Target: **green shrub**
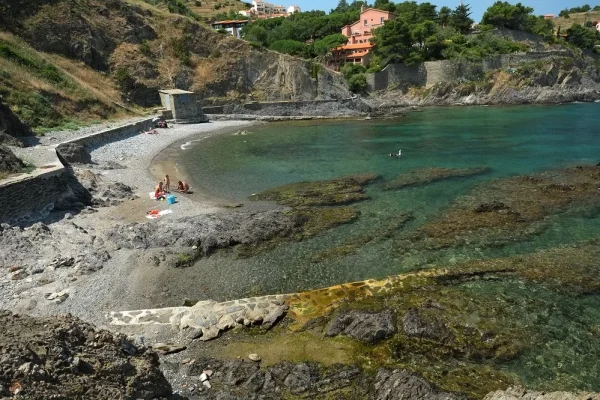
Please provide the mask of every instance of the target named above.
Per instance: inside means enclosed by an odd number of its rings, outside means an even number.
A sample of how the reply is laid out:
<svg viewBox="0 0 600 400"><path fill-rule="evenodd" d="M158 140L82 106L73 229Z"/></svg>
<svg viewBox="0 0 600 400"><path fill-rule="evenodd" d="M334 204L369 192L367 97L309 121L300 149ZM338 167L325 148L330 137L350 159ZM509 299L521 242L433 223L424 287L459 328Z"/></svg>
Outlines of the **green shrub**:
<svg viewBox="0 0 600 400"><path fill-rule="evenodd" d="M353 92L356 93L364 92L365 91L367 87L367 83L366 76L364 73L359 73L350 77L348 80L349 89Z"/></svg>
<svg viewBox="0 0 600 400"><path fill-rule="evenodd" d="M63 74L54 65L50 64L44 60L30 56L17 47L7 42L0 42L0 57L4 58L11 61L19 64L29 69L34 73L44 79L54 84L61 86L65 86L69 84L69 82Z"/></svg>
<svg viewBox="0 0 600 400"><path fill-rule="evenodd" d="M344 77L347 81L353 76L357 74L363 73L363 75L366 71L366 67L365 66L361 64L347 63L342 67L340 71Z"/></svg>
<svg viewBox="0 0 600 400"><path fill-rule="evenodd" d="M63 117L52 107L52 101L42 94L35 92L23 93L25 92L12 91L7 98L7 103L16 105L13 110L22 121L34 129L41 127L55 127L64 122Z"/></svg>
<svg viewBox="0 0 600 400"><path fill-rule="evenodd" d="M273 42L269 48L271 50L276 51L282 53L304 57L308 55L309 51L308 46L301 42L293 40L278 40L280 41Z"/></svg>
<svg viewBox="0 0 600 400"><path fill-rule="evenodd" d="M148 42L147 41L143 41L140 45L139 47L141 53L148 57L153 57L153 53L151 48Z"/></svg>
<svg viewBox="0 0 600 400"><path fill-rule="evenodd" d="M217 3L212 7L216 10L218 10L222 7L221 3Z"/></svg>
<svg viewBox="0 0 600 400"><path fill-rule="evenodd" d="M310 72L311 78L316 79L318 79L318 76L322 69L322 65L317 63L311 63L311 70Z"/></svg>

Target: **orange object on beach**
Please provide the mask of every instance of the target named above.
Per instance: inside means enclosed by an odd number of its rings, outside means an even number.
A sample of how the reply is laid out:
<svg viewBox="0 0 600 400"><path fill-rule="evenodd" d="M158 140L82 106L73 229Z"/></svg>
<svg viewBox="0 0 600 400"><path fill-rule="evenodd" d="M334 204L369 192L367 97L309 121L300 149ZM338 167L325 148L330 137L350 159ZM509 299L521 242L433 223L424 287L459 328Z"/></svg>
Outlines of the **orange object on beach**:
<svg viewBox="0 0 600 400"><path fill-rule="evenodd" d="M150 215L155 215L159 214L159 210L155 209L153 210L151 210L146 213Z"/></svg>

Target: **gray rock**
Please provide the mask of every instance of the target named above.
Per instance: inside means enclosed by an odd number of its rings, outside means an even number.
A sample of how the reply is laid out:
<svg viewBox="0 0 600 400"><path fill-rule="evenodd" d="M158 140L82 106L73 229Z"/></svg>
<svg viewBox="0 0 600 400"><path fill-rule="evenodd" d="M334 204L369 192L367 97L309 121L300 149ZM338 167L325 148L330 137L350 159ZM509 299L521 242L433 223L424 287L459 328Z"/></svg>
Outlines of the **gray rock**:
<svg viewBox="0 0 600 400"><path fill-rule="evenodd" d="M16 173L21 171L26 165L7 147L3 145L0 145L0 172L12 173Z"/></svg>
<svg viewBox="0 0 600 400"><path fill-rule="evenodd" d="M76 143L65 143L58 146L57 149L58 154L62 157L63 160L70 164L91 164L92 162L91 156L88 150L83 145Z"/></svg>
<svg viewBox="0 0 600 400"><path fill-rule="evenodd" d="M434 319L424 318L417 309L410 309L403 317L402 325L404 333L408 336L431 339L439 341L442 341L449 338L452 335L444 324Z"/></svg>
<svg viewBox="0 0 600 400"><path fill-rule="evenodd" d="M284 384L292 394L299 394L307 391L314 386L318 378L318 372L315 365L313 365L306 363L300 363L292 369L284 380Z"/></svg>
<svg viewBox="0 0 600 400"><path fill-rule="evenodd" d="M4 132L0 129L0 145L19 147L23 147L25 146L24 142L19 139Z"/></svg>
<svg viewBox="0 0 600 400"><path fill-rule="evenodd" d="M184 345L175 344L167 343L157 343L153 345L152 344L152 348L158 352L165 355L167 354L171 354L180 352L188 348Z"/></svg>
<svg viewBox="0 0 600 400"><path fill-rule="evenodd" d="M484 400L600 400L600 393L580 392L582 393L558 392L541 392L531 391L518 387L511 387L504 391L499 390L488 394L485 396Z"/></svg>
<svg viewBox="0 0 600 400"><path fill-rule="evenodd" d="M261 361L261 357L258 354L252 353L253 354L249 354L248 357L251 361L259 362Z"/></svg>
<svg viewBox="0 0 600 400"><path fill-rule="evenodd" d="M394 314L391 310L387 310L377 313L360 310L354 310L350 311L343 311L333 320L326 333L326 336L336 336L342 334L346 335L363 342L371 344L394 335L397 331L396 327Z"/></svg>
<svg viewBox="0 0 600 400"><path fill-rule="evenodd" d="M414 373L403 370L395 370L380 368L377 373L373 385L373 389L369 398L380 400L454 400L463 399L464 397L447 392L443 392L420 376Z"/></svg>

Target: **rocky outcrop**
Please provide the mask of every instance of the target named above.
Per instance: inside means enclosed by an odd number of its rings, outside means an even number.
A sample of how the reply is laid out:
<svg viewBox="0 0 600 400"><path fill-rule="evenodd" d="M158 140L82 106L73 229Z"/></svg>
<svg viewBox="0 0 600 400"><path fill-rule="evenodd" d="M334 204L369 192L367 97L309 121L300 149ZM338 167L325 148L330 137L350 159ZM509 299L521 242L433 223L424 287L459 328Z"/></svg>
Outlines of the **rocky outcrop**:
<svg viewBox="0 0 600 400"><path fill-rule="evenodd" d="M10 109L10 108L1 102L0 103L0 133L4 132L6 134L14 137L18 137L31 136L33 133L26 125L22 123ZM4 140L0 140L0 144L13 145L5 138ZM8 142L4 142L5 139Z"/></svg>
<svg viewBox="0 0 600 400"><path fill-rule="evenodd" d="M5 13L0 19L0 30L5 30L25 39L31 46L40 51L60 54L83 62L95 70L111 72L125 100L144 106L156 105L159 101L157 90L166 86L197 91L205 97L243 98L253 93L256 98L264 100L307 100L319 98L351 98L341 75L312 62L266 50L254 48L250 44L219 33L189 18L147 8L122 0L74 2L65 0L55 0L47 6L37 0L22 7L26 12L9 5L0 5L0 11Z"/></svg>
<svg viewBox="0 0 600 400"><path fill-rule="evenodd" d="M264 368L252 361L238 360L225 361L217 359L201 357L182 367L168 366L167 376L178 377L177 382L182 388L182 394L187 395L195 394L201 398L214 399L281 398L294 397L309 398L348 398L349 390L352 394L351 398L365 398L383 400L463 400L462 396L442 391L420 376L404 370L379 368L374 376L353 365L336 364L327 366L312 362L295 363L283 362ZM198 377L210 369L210 382L213 389L208 389L199 384Z"/></svg>
<svg viewBox="0 0 600 400"><path fill-rule="evenodd" d="M444 168L423 168L406 172L399 176L384 184L384 190L395 190L413 186L424 185L448 179L469 177L491 172L491 168L480 167L482 168L466 168L462 169Z"/></svg>
<svg viewBox="0 0 600 400"><path fill-rule="evenodd" d="M56 150L58 155L63 159L60 161L63 161L69 164L88 164L92 163L91 155L84 146L78 143L65 143L58 146Z"/></svg>
<svg viewBox="0 0 600 400"><path fill-rule="evenodd" d="M550 56L546 58L526 62L510 63L510 68L489 69L479 66L476 74L455 77L451 80L441 80L430 86L396 89L390 88L373 94L367 101L372 106L381 112L398 107L426 106L526 104L558 104L572 102L590 102L600 99L600 76L597 70L595 58L570 51L565 51L563 56ZM465 66L465 71L471 70Z"/></svg>
<svg viewBox="0 0 600 400"><path fill-rule="evenodd" d="M342 334L349 336L355 339L366 343L373 344L381 340L392 336L396 333L395 316L391 310L375 313L362 310L353 310L340 313L332 322L326 332L326 336L336 336Z"/></svg>
<svg viewBox="0 0 600 400"><path fill-rule="evenodd" d="M485 396L484 400L600 400L600 393L580 392L582 393L566 392L548 392L530 391L523 388L515 387L511 387L506 390L493 392Z"/></svg>
<svg viewBox="0 0 600 400"><path fill-rule="evenodd" d="M172 394L171 386L159 369L158 356L154 352L136 344L124 336L97 329L90 325L70 316L45 318L37 318L16 315L0 310L0 320L3 330L0 340L2 355L0 359L0 396L20 397L29 399L70 398L102 399L115 398L153 399L166 397Z"/></svg>
<svg viewBox="0 0 600 400"><path fill-rule="evenodd" d="M139 223L116 227L107 233L107 239L122 248L136 249L165 248L163 247L189 249L194 247L203 254L209 254L217 248L223 248L239 244L253 245L279 235L287 235L297 227L297 222L290 216L278 211L271 211L262 213L237 213L213 215L202 215L186 218L166 221L160 224Z"/></svg>
<svg viewBox="0 0 600 400"><path fill-rule="evenodd" d="M25 166L22 160L15 156L13 152L6 146L0 145L0 172L7 173L16 173L21 171Z"/></svg>

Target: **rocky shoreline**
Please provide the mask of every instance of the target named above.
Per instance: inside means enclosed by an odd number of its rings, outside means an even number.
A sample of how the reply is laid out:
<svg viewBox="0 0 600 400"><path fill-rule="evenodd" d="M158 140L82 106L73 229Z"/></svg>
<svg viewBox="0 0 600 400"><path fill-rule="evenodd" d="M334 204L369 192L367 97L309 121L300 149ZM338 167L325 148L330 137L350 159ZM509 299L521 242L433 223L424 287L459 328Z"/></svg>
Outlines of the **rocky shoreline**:
<svg viewBox="0 0 600 400"><path fill-rule="evenodd" d="M217 303L187 297L207 292L202 288L188 291L196 273L195 261L222 254L248 258L290 241L300 241L361 217L352 204L369 199L363 188L373 184L396 190L446 179L467 179L488 170L417 169L402 180L383 182L374 174L354 175L326 181L292 184L257 194L252 200L271 200L282 205L266 211L223 210L219 204L182 196L174 213L150 222L144 216L148 207L168 208L166 204L149 201L146 192L156 178L147 167L165 147L194 134L206 137L240 128L245 123L235 122L207 126L200 134L196 125L161 131L158 136L138 135L93 149L90 164L74 165L75 176L93 197L92 205L79 211L66 208L53 216L54 221L24 227L1 225L0 244L6 255L0 262L0 302L2 309L35 317L17 317L5 312L0 319L15 328L0 340L0 395L45 399L56 392L55 382L83 378L94 381L86 398L106 398L107 394L132 398L248 399L286 397L401 399L531 399L580 398L573 394L533 392L508 387L520 385L518 377L489 366L510 362L543 341L529 326L519 326L511 316L538 308L541 315L556 306L524 297L517 304L464 290L464 282L523 282L573 296L598 293L598 277L593 266L597 251L594 243L543 251L531 255L462 264L449 269L437 269L381 281L358 282L281 298L259 298ZM474 230L482 239L479 246L491 246L532 235L546 216L594 206L597 201L598 166L581 166L530 176L505 179L479 185L475 192L457 200L444 214L407 235L401 229L413 216L401 215L377 233L395 241L397 251L414 251L419 248L457 248L472 240ZM27 335L14 345L21 325L28 325L39 342L57 351L23 357L23 346L32 341ZM375 234L357 238L314 256L320 259L352 253L356 247L379 238ZM97 331L75 318L118 332L117 336ZM135 374L138 369L156 378L153 386ZM83 395L83 386L71 385L68 392L75 397ZM95 367L98 363L120 365L117 371ZM198 311L192 319L185 314L190 306ZM465 309L479 316L477 323L471 320ZM64 329L72 333L73 341L65 341ZM117 347L96 352L110 343ZM75 317L47 317L66 313ZM41 333L48 324L57 328ZM170 307L160 312L143 310ZM155 352L160 353L160 373ZM107 339L105 346L95 337Z"/></svg>

